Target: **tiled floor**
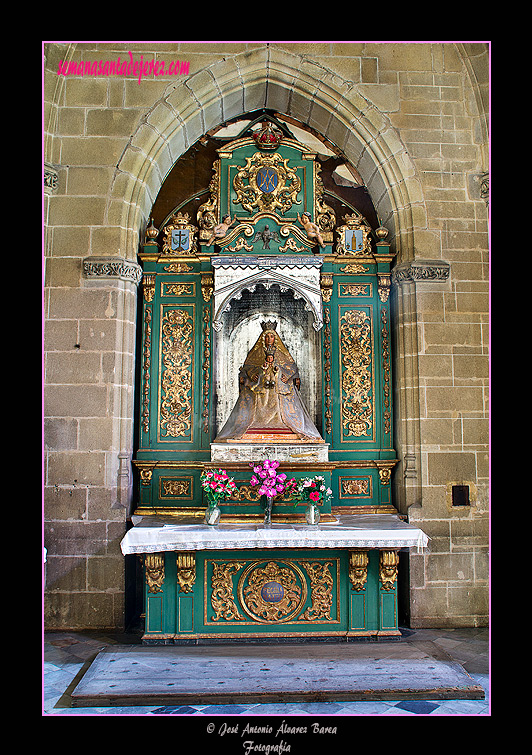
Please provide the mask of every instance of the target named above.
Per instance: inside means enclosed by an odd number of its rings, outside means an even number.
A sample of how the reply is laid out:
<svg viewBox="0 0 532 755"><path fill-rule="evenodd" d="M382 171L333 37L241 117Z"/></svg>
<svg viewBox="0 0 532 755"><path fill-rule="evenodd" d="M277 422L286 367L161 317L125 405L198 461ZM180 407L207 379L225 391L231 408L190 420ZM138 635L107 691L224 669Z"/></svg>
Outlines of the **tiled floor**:
<svg viewBox="0 0 532 755"><path fill-rule="evenodd" d="M43 714L50 715L179 715L199 717L208 716L241 716L245 719L257 716L313 716L398 715L489 715L489 637L487 628L438 629L415 630L410 639L434 642L449 654L453 660L458 661L476 682L482 686L486 695L485 700L421 700L268 704L155 706L71 708L70 694L96 655L102 648L116 644L137 643L138 637L130 635L113 636L102 634L46 633L44 639Z"/></svg>

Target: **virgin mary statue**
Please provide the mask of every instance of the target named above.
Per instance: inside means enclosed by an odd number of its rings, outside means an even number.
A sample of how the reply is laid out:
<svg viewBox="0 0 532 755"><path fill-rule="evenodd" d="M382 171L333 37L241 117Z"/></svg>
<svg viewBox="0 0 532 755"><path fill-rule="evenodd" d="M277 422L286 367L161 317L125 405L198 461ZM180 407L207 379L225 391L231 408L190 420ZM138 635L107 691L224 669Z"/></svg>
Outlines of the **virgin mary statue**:
<svg viewBox="0 0 532 755"><path fill-rule="evenodd" d="M221 442L245 439L251 442L261 434L278 435L281 441L285 435L287 440L293 440L295 434L300 442L324 443L299 395L300 377L298 367L276 331L277 323L270 321L260 323L263 331L249 352L239 373L239 396L229 417L214 442Z"/></svg>

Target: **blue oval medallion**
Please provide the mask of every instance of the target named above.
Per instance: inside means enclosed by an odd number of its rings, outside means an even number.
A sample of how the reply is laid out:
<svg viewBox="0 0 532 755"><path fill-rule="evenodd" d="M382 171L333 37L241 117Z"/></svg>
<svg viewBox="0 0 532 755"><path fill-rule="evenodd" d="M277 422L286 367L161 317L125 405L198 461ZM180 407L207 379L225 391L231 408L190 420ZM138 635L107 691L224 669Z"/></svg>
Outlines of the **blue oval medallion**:
<svg viewBox="0 0 532 755"><path fill-rule="evenodd" d="M257 186L262 193L271 193L277 187L278 181L278 177L277 173L273 168L264 166L256 173L256 180Z"/></svg>
<svg viewBox="0 0 532 755"><path fill-rule="evenodd" d="M284 595L284 591L283 586L279 583L275 581L271 581L264 584L261 589L261 595L262 599L266 602L278 602L282 600Z"/></svg>

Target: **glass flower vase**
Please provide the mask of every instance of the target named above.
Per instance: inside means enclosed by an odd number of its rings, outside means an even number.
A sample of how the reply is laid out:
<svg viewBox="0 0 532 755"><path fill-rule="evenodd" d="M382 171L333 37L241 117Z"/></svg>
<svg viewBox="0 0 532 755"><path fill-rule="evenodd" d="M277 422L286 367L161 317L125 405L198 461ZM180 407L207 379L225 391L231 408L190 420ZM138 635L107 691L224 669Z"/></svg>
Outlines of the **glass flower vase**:
<svg viewBox="0 0 532 755"><path fill-rule="evenodd" d="M320 514L319 507L310 502L306 509L305 516L306 520L309 525L318 525L320 518Z"/></svg>
<svg viewBox="0 0 532 755"><path fill-rule="evenodd" d="M221 511L220 507L216 504L207 506L205 514L204 523L208 525L213 526L217 525L220 521Z"/></svg>

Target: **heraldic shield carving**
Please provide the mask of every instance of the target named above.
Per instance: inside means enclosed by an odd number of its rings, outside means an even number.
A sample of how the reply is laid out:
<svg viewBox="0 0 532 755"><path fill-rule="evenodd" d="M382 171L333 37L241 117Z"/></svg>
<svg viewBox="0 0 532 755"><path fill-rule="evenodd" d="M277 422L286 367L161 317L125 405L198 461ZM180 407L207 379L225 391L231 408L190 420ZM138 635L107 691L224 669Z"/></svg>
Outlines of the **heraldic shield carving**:
<svg viewBox="0 0 532 755"><path fill-rule="evenodd" d="M279 153L267 154L257 152L247 159L244 166L240 166L238 171L233 181L233 187L237 197L233 200L233 204L239 204L251 214L265 211L274 212L278 210L282 214L289 210L293 204L302 204L297 195L301 190L301 180L294 169L288 166L289 159L284 159Z"/></svg>
<svg viewBox="0 0 532 755"><path fill-rule="evenodd" d="M189 214L175 213L170 219L169 223L165 226L162 250L163 254L175 256L190 255L196 253L196 241L195 236L196 232L196 228L189 223Z"/></svg>

